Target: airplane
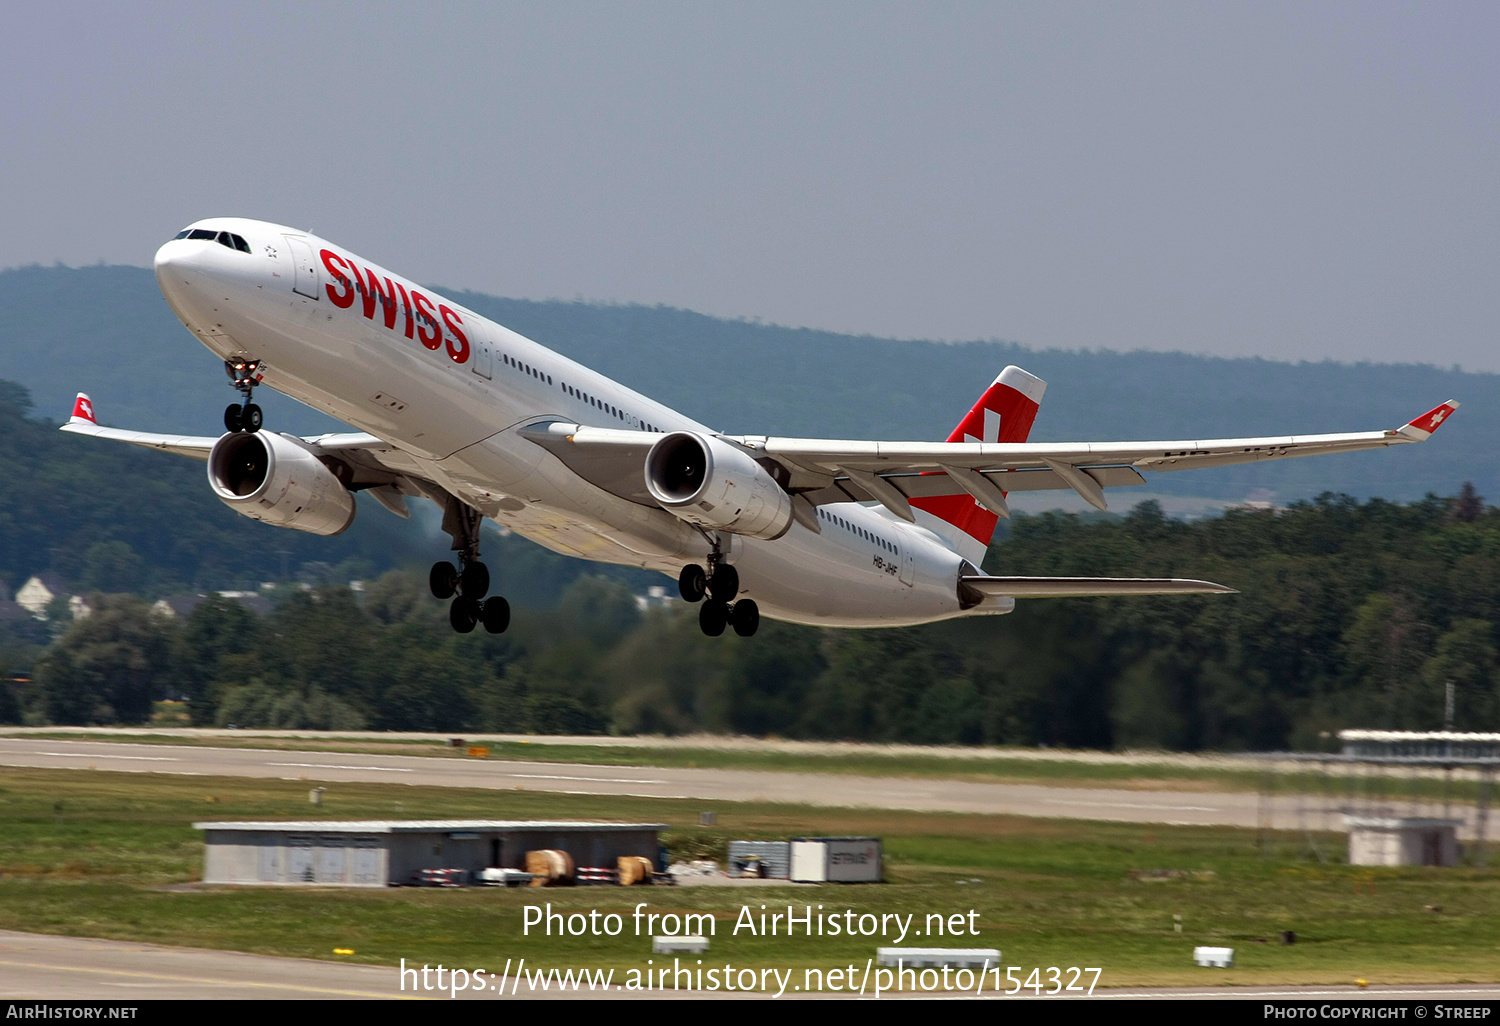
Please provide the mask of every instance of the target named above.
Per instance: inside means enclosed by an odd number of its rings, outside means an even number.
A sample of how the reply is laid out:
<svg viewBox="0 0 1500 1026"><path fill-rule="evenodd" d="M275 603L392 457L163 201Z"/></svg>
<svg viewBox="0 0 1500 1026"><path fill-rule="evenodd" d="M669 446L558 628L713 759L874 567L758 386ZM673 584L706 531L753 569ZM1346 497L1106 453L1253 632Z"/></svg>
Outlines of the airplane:
<svg viewBox="0 0 1500 1026"><path fill-rule="evenodd" d="M410 517L409 498L437 503L458 560L435 563L428 584L458 632L505 631L511 612L504 597L489 595L490 574L481 558L481 524L487 518L561 554L656 570L677 578L681 597L697 604L705 635L755 635L761 617L822 627L903 626L1013 611L1019 598L1231 593L1225 585L1196 580L991 576L979 569L1010 492L1068 488L1102 511L1106 489L1146 483L1141 474L1369 449L1425 441L1460 404L1451 400L1394 430L1263 438L1129 442L1028 442L1047 383L1014 365L1003 368L944 442L835 440L723 434L307 231L252 219L221 217L194 222L160 247L153 264L165 300L189 332L220 359L241 399L225 409L225 433L216 437L162 435L100 426L88 395L80 393L64 431L140 445L205 461L211 490L232 510L267 524L332 536L350 526L361 491L397 516ZM253 390L265 384L358 429L306 438L265 429Z"/></svg>

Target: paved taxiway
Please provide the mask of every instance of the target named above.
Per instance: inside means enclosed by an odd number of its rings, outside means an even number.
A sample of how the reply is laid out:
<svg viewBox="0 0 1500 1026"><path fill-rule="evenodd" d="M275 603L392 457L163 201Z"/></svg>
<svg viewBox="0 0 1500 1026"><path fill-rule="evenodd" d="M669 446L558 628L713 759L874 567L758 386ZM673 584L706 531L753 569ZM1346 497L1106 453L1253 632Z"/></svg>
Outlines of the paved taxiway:
<svg viewBox="0 0 1500 1026"><path fill-rule="evenodd" d="M1095 820L1256 827L1264 820L1277 829L1342 829L1340 802L1280 800L1263 807L1258 794L1093 788L1010 783L721 769L631 767L390 755L338 753L0 737L0 765L304 780L321 782L387 782L467 788L519 789L564 793L902 810L1014 815Z"/></svg>
<svg viewBox="0 0 1500 1026"><path fill-rule="evenodd" d="M449 1001L448 993L415 995L401 990L398 968L114 941L0 931L0 999L71 1001L131 1001L191 999L362 999L428 997ZM1410 1000L1476 1004L1500 1000L1500 984L1452 984L1359 988L1331 986L1200 986L1181 988L1101 988L1094 993L1096 999L1165 999L1169 998L1320 1001L1337 1000ZM691 991L587 991L560 993L553 986L542 992L512 978L492 989L458 992L458 998L566 998L570 999L691 998L706 996ZM715 993L711 997L771 998L770 993ZM968 996L959 994L894 995L882 996ZM855 996L823 994L824 998Z"/></svg>

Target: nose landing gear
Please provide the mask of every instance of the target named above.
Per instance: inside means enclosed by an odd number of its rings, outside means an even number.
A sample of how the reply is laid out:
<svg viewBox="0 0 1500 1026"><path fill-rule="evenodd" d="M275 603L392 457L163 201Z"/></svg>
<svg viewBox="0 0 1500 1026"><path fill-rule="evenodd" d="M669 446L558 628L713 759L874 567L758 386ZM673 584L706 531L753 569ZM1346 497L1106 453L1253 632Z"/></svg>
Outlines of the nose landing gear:
<svg viewBox="0 0 1500 1026"><path fill-rule="evenodd" d="M240 391L243 397L243 405L231 404L225 409L224 422L226 430L233 433L241 431L252 432L260 431L263 421L263 415L260 407L252 401L253 390L260 380L260 361L233 360L224 362L233 387Z"/></svg>

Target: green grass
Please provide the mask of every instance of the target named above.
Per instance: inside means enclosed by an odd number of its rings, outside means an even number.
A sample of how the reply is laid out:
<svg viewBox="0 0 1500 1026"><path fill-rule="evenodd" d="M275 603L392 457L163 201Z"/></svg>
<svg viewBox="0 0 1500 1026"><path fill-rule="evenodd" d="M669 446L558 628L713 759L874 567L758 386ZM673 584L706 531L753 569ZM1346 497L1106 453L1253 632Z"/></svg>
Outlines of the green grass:
<svg viewBox="0 0 1500 1026"><path fill-rule="evenodd" d="M301 782L60 770L0 769L0 928L124 939L331 959L335 947L354 948L358 962L458 965L500 971L508 958L527 958L529 966L644 968L650 941L631 935L629 913L642 900L654 911L713 912L718 927L707 963L803 969L863 963L882 940L872 937L762 937L730 933L741 906L825 906L823 912L925 915L976 912L981 935L948 941L953 945L1000 947L1007 966L1101 966L1101 985L1490 981L1500 977L1500 869L1368 869L1316 862L1304 839L1276 834L1263 851L1254 831L1033 819L430 788L393 784L331 784L320 810L309 805ZM201 835L189 825L200 819L383 818L606 818L669 823L664 840L680 855L719 854L730 837L772 838L808 834L883 836L889 882L878 886L413 890L173 888L201 874ZM561 912L598 910L626 916L626 933L616 938L521 936L522 906L548 903ZM1190 965L1191 947L1205 942L1236 947L1238 967L1230 972L1200 970ZM1209 870L1213 873L1152 883L1130 879L1130 870ZM698 813L715 809L717 827L697 828ZM1339 837L1318 837L1324 855L1339 852ZM1281 930L1295 930L1296 945L1275 943Z"/></svg>

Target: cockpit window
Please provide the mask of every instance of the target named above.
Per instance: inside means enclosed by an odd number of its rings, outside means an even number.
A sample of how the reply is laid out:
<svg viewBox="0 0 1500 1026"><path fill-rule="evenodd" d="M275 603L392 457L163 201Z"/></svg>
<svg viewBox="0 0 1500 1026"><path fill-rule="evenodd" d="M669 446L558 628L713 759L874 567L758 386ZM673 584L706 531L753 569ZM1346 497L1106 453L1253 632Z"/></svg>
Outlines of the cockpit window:
<svg viewBox="0 0 1500 1026"><path fill-rule="evenodd" d="M175 236L174 240L187 239L191 240L216 241L227 248L248 254L252 251L247 241L240 235L224 231L215 231L211 229L184 229Z"/></svg>

